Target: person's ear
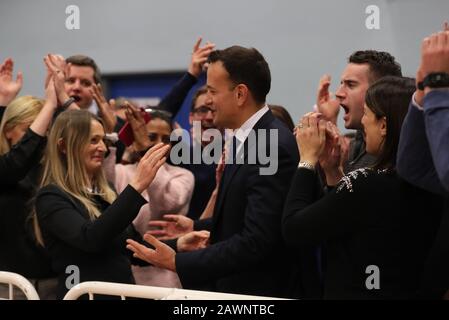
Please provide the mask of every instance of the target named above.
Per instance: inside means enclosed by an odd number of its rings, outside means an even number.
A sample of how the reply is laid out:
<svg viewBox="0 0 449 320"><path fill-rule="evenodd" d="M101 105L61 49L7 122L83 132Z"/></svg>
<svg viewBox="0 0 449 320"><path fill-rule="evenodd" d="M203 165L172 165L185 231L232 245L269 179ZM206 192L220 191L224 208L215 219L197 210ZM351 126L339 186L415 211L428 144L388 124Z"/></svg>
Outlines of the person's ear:
<svg viewBox="0 0 449 320"><path fill-rule="evenodd" d="M12 132L12 128L6 129L5 127L4 132L4 134L6 138L8 141L11 140L12 136L11 138Z"/></svg>
<svg viewBox="0 0 449 320"><path fill-rule="evenodd" d="M380 124L380 132L382 137L386 137L387 133L387 123L386 118L385 116L380 119L381 123Z"/></svg>
<svg viewBox="0 0 449 320"><path fill-rule="evenodd" d="M239 106L243 105L246 101L247 100L249 91L247 86L243 84L240 84L236 86L235 91L236 99Z"/></svg>
<svg viewBox="0 0 449 320"><path fill-rule="evenodd" d="M66 146L65 141L61 138L59 138L57 143L58 149L62 154L66 154Z"/></svg>

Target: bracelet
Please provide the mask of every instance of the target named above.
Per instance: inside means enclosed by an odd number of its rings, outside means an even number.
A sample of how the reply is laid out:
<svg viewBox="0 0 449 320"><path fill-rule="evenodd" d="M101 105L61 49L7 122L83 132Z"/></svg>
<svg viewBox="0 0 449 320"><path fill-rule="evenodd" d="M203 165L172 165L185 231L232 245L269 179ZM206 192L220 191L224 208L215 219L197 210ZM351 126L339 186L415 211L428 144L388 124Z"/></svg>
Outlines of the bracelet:
<svg viewBox="0 0 449 320"><path fill-rule="evenodd" d="M298 167L299 168L303 168L313 171L315 171L315 166L308 162L303 161L299 162Z"/></svg>
<svg viewBox="0 0 449 320"><path fill-rule="evenodd" d="M73 102L75 102L76 99L72 97L71 97L66 101L65 101L61 107L64 110L70 106Z"/></svg>

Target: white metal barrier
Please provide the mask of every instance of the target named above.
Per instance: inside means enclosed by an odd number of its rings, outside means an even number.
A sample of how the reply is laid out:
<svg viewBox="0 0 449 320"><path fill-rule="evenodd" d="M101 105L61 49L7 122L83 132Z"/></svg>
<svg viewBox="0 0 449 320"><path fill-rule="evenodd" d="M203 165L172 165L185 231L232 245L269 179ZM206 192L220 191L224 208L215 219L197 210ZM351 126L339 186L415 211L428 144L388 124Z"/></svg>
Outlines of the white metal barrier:
<svg viewBox="0 0 449 320"><path fill-rule="evenodd" d="M161 300L282 300L284 299L268 297L234 294L221 293L205 291L200 291L172 288L168 288L148 286L126 284L103 282L83 282L71 288L64 298L64 300L75 300L85 294L89 294L89 300L93 300L95 294L115 296L120 296L123 301L128 297Z"/></svg>
<svg viewBox="0 0 449 320"><path fill-rule="evenodd" d="M9 288L9 300L13 300L14 286L18 287L24 294L28 300L40 300L39 296L34 287L26 278L18 274L10 272L6 272L0 271L0 284L7 284Z"/></svg>

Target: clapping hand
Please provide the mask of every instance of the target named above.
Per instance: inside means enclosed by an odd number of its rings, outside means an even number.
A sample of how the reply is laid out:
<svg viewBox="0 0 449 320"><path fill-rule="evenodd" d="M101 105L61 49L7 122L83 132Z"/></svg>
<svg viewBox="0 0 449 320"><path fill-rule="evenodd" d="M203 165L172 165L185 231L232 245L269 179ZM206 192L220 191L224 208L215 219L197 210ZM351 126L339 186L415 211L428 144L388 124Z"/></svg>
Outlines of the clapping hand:
<svg viewBox="0 0 449 320"><path fill-rule="evenodd" d="M117 123L117 119L114 113L115 103L115 99L110 99L109 102L105 98L101 84L92 84L91 92L94 99L99 109L102 120L103 118L106 133L112 133Z"/></svg>
<svg viewBox="0 0 449 320"><path fill-rule="evenodd" d="M324 119L330 121L335 124L336 124L340 108L340 101L329 92L329 88L331 81L330 75L323 75L320 80L318 89L317 98L316 104L318 109L318 112L321 113Z"/></svg>
<svg viewBox="0 0 449 320"><path fill-rule="evenodd" d="M65 82L71 66L70 64L67 64L63 56L53 54L49 54L44 57L44 61L46 65L47 69L47 75L45 83L46 88L51 77L53 78L54 84L59 105L63 105L69 98L69 97L65 90ZM75 102L70 105L70 108L75 109L79 109Z"/></svg>
<svg viewBox="0 0 449 320"><path fill-rule="evenodd" d="M19 70L15 82L13 79L13 73L14 63L12 59L8 57L0 66L0 106L6 106L17 96L23 85L23 74Z"/></svg>
<svg viewBox="0 0 449 320"><path fill-rule="evenodd" d="M149 263L157 267L167 269L172 271L176 271L175 258L176 254L174 250L164 243L160 241L148 233L144 235L143 239L155 248L153 249L149 248L131 239L127 239L127 244L126 248L133 252L133 256Z"/></svg>
<svg viewBox="0 0 449 320"><path fill-rule="evenodd" d="M310 112L303 116L299 123L295 129L295 134L300 154L300 160L315 166L324 150L326 139L326 121L321 119L321 114Z"/></svg>
<svg viewBox="0 0 449 320"><path fill-rule="evenodd" d="M164 220L158 220L150 221L149 224L150 227L157 227L160 229L151 230L147 232L156 237L161 240L165 240L174 239L192 231L194 223L193 220L185 216L177 214L167 214L163 216Z"/></svg>
<svg viewBox="0 0 449 320"><path fill-rule="evenodd" d="M139 108L134 107L126 101L126 109L125 113L127 120L131 127L133 132L134 140L134 149L137 151L143 151L150 147L151 143L150 139L149 139L145 121L143 114L145 111Z"/></svg>
<svg viewBox="0 0 449 320"><path fill-rule="evenodd" d="M177 248L178 252L186 252L198 250L206 248L209 244L210 232L205 230L200 231L196 231L190 232L178 238L177 243Z"/></svg>
<svg viewBox="0 0 449 320"><path fill-rule="evenodd" d="M169 151L170 147L161 143L159 143L149 149L138 163L136 172L130 184L134 189L141 193L149 186L154 179L160 167L165 163L166 159L167 152Z"/></svg>

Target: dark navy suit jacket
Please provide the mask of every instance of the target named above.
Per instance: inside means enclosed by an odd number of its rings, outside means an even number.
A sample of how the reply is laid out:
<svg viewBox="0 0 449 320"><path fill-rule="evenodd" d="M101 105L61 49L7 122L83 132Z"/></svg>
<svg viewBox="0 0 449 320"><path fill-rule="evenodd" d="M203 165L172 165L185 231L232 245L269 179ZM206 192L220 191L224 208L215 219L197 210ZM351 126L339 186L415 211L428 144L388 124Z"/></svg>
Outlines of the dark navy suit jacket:
<svg viewBox="0 0 449 320"><path fill-rule="evenodd" d="M260 141L256 134L256 142L246 139L243 149L253 151L263 143L265 150L270 150L270 144L277 143L278 161L277 171L272 175L261 175L259 169L265 166L258 161L254 164L245 163L226 165L212 219L196 221L195 230L206 229L211 231L211 245L203 250L176 254L176 268L184 288L200 288L223 292L284 297L296 297L301 295L302 287L297 252L289 250L284 243L281 233L281 220L284 202L299 160L298 150L294 136L269 110L262 117L253 128L256 132L260 129L267 130L267 138L271 128L278 132L278 141ZM248 151L244 158L248 161Z"/></svg>
<svg viewBox="0 0 449 320"><path fill-rule="evenodd" d="M423 110L419 110L412 102L402 128L397 160L397 171L406 180L424 189L446 196L446 202L445 211L442 217L440 228L429 256L427 268L423 278L422 298L441 298L449 288L449 166L449 90L438 90L428 93L425 97L423 103ZM431 211L427 214L436 214Z"/></svg>

